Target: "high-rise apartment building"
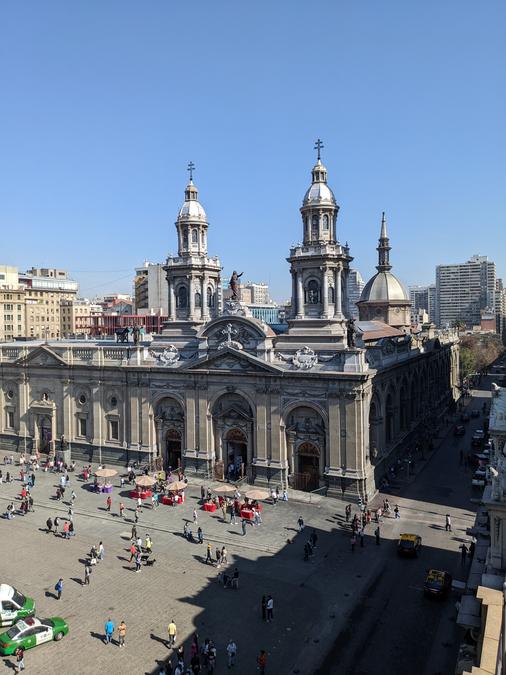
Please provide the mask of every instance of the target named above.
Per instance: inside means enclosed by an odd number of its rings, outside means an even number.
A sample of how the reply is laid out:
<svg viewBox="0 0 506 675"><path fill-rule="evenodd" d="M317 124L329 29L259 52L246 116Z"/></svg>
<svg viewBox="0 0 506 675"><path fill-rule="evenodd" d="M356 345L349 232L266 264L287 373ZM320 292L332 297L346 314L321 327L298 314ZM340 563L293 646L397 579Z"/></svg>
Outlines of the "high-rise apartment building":
<svg viewBox="0 0 506 675"><path fill-rule="evenodd" d="M68 277L68 273L64 270L45 268L33 268L24 273L19 273L19 283L25 287L26 321L25 331L26 337L41 338L58 338L61 334L61 306L63 301L76 299L79 284Z"/></svg>
<svg viewBox="0 0 506 675"><path fill-rule="evenodd" d="M427 313L429 321L434 321L436 313L435 307L436 301L436 286L434 284L426 286L418 285L408 287L411 303L411 312L413 316L417 316L419 314L419 310L423 310Z"/></svg>
<svg viewBox="0 0 506 675"><path fill-rule="evenodd" d="M25 288L19 284L18 271L16 267L0 265L0 341L12 340L25 335Z"/></svg>
<svg viewBox="0 0 506 675"><path fill-rule="evenodd" d="M480 311L484 309L495 310L496 269L495 263L489 260L487 256L474 255L467 262L460 264L442 265L436 266L436 322L439 327L451 325L456 321L463 321L468 327L480 325L481 317Z"/></svg>
<svg viewBox="0 0 506 675"><path fill-rule="evenodd" d="M167 315L168 309L168 286L165 272L161 263L151 263L146 261L142 267L136 268L136 275L134 279L134 295L135 305L134 310L136 314L143 315L150 314L155 315Z"/></svg>
<svg viewBox="0 0 506 675"><path fill-rule="evenodd" d="M356 321L359 317L358 308L356 304L360 299L365 283L358 270L351 268L350 267L348 279L348 289L349 311L350 314Z"/></svg>

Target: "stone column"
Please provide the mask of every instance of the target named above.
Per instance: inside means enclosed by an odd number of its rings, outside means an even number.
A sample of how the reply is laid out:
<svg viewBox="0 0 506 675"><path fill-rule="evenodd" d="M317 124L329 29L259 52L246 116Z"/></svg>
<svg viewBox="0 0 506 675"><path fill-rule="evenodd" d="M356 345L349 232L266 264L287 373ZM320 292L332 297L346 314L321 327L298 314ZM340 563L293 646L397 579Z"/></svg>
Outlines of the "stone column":
<svg viewBox="0 0 506 675"><path fill-rule="evenodd" d="M185 445L182 449L182 455L184 456L185 449L194 449L196 440L195 431L196 406L195 405L196 389L187 389L185 397L185 440L184 438Z"/></svg>
<svg viewBox="0 0 506 675"><path fill-rule="evenodd" d="M289 474L292 475L295 473L295 445L296 433L293 431L287 431L286 434L287 456L289 467Z"/></svg>
<svg viewBox="0 0 506 675"><path fill-rule="evenodd" d="M300 319L304 318L304 295L303 288L302 271L298 269L297 274L297 314L296 318L300 318Z"/></svg>
<svg viewBox="0 0 506 675"><path fill-rule="evenodd" d="M342 271L340 266L336 271L335 278L335 314L336 318L342 318L342 277L341 279Z"/></svg>
<svg viewBox="0 0 506 675"><path fill-rule="evenodd" d="M292 284L292 291L291 295L292 301L292 305L291 312L294 319L297 314L297 285L296 272L293 270L291 270Z"/></svg>
<svg viewBox="0 0 506 675"><path fill-rule="evenodd" d="M209 317L207 303L207 279L204 274L201 278L201 317L203 321L206 321Z"/></svg>
<svg viewBox="0 0 506 675"><path fill-rule="evenodd" d="M343 271L342 272L343 278L341 282L343 286L344 291L343 296L344 302L344 306L342 310L346 316L349 316L348 295L348 279L347 275L348 274Z"/></svg>
<svg viewBox="0 0 506 675"><path fill-rule="evenodd" d="M328 318L328 279L327 268L323 266L322 271L322 301L323 309L321 317L324 318Z"/></svg>
<svg viewBox="0 0 506 675"><path fill-rule="evenodd" d="M169 320L176 320L176 303L174 287L174 281L171 279L169 282Z"/></svg>
<svg viewBox="0 0 506 675"><path fill-rule="evenodd" d="M188 298L189 312L188 317L190 320L194 320L195 309L193 281L191 275L188 280L188 293L189 297Z"/></svg>
<svg viewBox="0 0 506 675"><path fill-rule="evenodd" d="M256 450L255 457L260 460L265 461L267 458L268 434L267 415L267 397L264 387L260 386L257 390L256 395Z"/></svg>

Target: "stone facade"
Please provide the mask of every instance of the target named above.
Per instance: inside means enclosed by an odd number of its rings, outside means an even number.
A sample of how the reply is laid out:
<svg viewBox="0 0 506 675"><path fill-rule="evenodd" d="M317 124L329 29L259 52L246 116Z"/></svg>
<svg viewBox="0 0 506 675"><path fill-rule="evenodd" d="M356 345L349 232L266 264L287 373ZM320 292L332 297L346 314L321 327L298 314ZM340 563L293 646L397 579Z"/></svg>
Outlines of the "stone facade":
<svg viewBox="0 0 506 675"><path fill-rule="evenodd" d="M318 159L303 206L304 243L292 249L289 259L293 280L292 315L287 333L276 335L270 327L251 316L245 304L231 300L221 303L219 259L207 257L207 221L192 182L186 189L185 200L176 224L180 244L178 259L168 259L165 269L169 286L169 319L162 333L149 344L135 345L63 341L11 344L0 347L0 449L66 453L68 457L125 465L130 461L158 461L168 467L183 466L189 475L223 477L231 464L235 475L260 485L288 485L307 490L319 490L348 499L372 495L407 440L433 415L437 417L458 395L458 339L451 333L414 338L377 321L373 333L362 327L357 336L348 324L346 278L351 258L348 247L338 243L336 232L337 204L326 183L327 171Z"/></svg>

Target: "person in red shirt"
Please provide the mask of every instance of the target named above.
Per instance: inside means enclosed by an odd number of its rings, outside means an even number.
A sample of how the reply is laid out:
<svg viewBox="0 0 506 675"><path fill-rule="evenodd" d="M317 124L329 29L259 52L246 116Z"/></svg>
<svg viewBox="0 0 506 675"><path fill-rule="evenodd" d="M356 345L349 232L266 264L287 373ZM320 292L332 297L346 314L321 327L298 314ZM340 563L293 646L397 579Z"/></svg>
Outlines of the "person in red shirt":
<svg viewBox="0 0 506 675"><path fill-rule="evenodd" d="M265 650L261 650L259 656L258 654L257 661L258 669L260 673L260 675L265 675L266 664L267 656Z"/></svg>
<svg viewBox="0 0 506 675"><path fill-rule="evenodd" d="M110 512L111 510L112 503L112 499L110 495L107 498L106 502L107 506L107 512Z"/></svg>

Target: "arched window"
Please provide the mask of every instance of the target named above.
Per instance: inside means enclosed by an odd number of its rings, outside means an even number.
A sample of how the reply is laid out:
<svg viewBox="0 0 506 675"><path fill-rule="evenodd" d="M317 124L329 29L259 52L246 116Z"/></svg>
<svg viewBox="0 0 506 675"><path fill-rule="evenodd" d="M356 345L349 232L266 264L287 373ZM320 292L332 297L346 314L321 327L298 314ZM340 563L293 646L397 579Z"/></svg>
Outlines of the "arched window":
<svg viewBox="0 0 506 675"><path fill-rule="evenodd" d="M205 233L203 232L202 231L201 239L202 243L202 247L205 247L206 243L205 237Z"/></svg>
<svg viewBox="0 0 506 675"><path fill-rule="evenodd" d="M208 286L207 291L207 305L210 309L214 307L214 293L212 288Z"/></svg>
<svg viewBox="0 0 506 675"><path fill-rule="evenodd" d="M306 290L306 303L311 304L319 304L319 283L315 280L310 280L307 285Z"/></svg>
<svg viewBox="0 0 506 675"><path fill-rule="evenodd" d="M312 216L311 236L314 240L318 238L319 226L319 220L317 215L316 214Z"/></svg>
<svg viewBox="0 0 506 675"><path fill-rule="evenodd" d="M323 228L324 230L328 230L329 228L329 218L327 214L326 213L323 217Z"/></svg>
<svg viewBox="0 0 506 675"><path fill-rule="evenodd" d="M193 229L192 232L192 244L198 244L198 231L195 229Z"/></svg>
<svg viewBox="0 0 506 675"><path fill-rule="evenodd" d="M187 306L187 290L185 286L180 286L177 291L176 299L176 303L178 308L186 308Z"/></svg>
<svg viewBox="0 0 506 675"><path fill-rule="evenodd" d="M328 301L331 305L332 304L335 302L335 295L334 288L330 286L328 289Z"/></svg>
<svg viewBox="0 0 506 675"><path fill-rule="evenodd" d="M201 306L201 296L200 292L197 291L195 294L194 298L195 308L200 308Z"/></svg>
<svg viewBox="0 0 506 675"><path fill-rule="evenodd" d="M186 250L188 247L188 233L185 231L183 235L183 246Z"/></svg>

